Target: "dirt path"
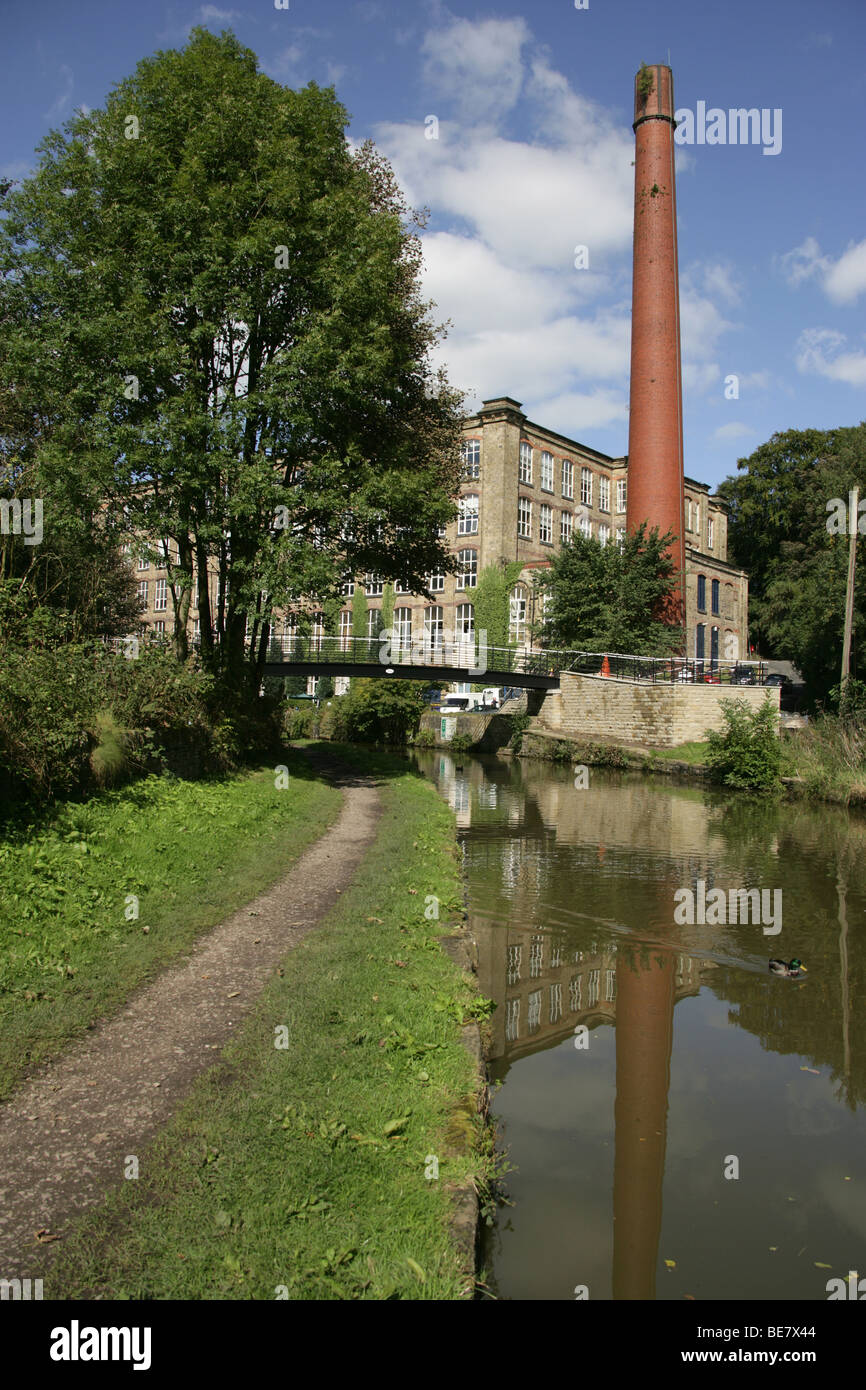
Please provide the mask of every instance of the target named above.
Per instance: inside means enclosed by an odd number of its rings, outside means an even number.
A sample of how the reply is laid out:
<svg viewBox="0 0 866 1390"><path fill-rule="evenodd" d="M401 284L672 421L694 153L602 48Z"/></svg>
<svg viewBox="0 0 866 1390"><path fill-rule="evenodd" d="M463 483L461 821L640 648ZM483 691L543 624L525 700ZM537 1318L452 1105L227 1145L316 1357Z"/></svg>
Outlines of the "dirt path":
<svg viewBox="0 0 866 1390"><path fill-rule="evenodd" d="M30 1277L39 1230L62 1236L68 1219L101 1200L107 1189L123 1181L127 1155L139 1155L176 1109L196 1078L217 1059L221 1049L253 1006L267 980L292 947L327 914L354 875L375 835L380 811L379 796L371 781L316 762L344 792L344 806L334 826L302 856L285 878L204 936L184 963L173 966L140 991L121 1012L26 1083L0 1109L0 1278Z"/></svg>

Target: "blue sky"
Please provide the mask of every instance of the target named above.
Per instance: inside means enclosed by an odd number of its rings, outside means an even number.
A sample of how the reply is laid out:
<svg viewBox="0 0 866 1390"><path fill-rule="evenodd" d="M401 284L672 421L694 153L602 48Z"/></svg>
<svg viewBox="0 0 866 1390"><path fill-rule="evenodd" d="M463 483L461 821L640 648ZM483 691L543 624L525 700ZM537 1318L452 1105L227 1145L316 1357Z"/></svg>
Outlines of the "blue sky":
<svg viewBox="0 0 866 1390"><path fill-rule="evenodd" d="M632 100L634 75L641 62L671 61L678 110L753 108L767 112L780 151L765 155L762 144L683 144L678 147L678 200L687 474L715 485L775 430L855 424L866 417L866 202L863 147L866 100L866 4L861 0L732 0L714 4L661 0L545 0L483 4L435 0L291 0L284 11L271 0L227 0L203 5L142 0L0 0L5 46L0 173L21 178L32 167L36 143L80 106L99 107L109 89L155 49L182 46L192 24L233 29L272 77L290 86L333 83L350 116L350 140L372 137L390 159L413 204L431 209L425 240L425 289L452 326L440 354L471 402L502 393L518 398L531 418L615 456L627 450L633 168ZM588 267L575 268L575 247L587 247Z"/></svg>

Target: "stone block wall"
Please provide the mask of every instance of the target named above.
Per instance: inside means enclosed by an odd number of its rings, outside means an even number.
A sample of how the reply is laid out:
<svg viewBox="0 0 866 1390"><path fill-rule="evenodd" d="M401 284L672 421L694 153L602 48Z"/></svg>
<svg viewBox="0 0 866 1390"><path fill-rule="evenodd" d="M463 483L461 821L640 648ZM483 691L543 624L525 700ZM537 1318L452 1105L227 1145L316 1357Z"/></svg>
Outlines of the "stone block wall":
<svg viewBox="0 0 866 1390"><path fill-rule="evenodd" d="M646 747L673 747L686 742L703 740L707 729L721 730L723 726L721 700L742 697L752 708L759 708L768 693L778 712L780 695L779 687L734 687L723 685L636 682L562 672L560 690L546 696L537 717L540 726L567 737Z"/></svg>

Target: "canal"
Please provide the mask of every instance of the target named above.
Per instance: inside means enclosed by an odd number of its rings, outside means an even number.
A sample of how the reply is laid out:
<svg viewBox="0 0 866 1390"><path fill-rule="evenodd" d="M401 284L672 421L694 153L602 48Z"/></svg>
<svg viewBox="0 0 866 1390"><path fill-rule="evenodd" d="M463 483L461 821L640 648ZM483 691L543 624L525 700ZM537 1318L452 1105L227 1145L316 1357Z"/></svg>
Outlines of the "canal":
<svg viewBox="0 0 866 1390"><path fill-rule="evenodd" d="M588 787L569 765L417 752L414 759L456 811L482 992L495 1001L490 1067L499 1143L512 1167L506 1178L508 1199L485 1238L484 1265L491 1294L502 1299L828 1299L828 1280L866 1272L866 1048L864 1042L866 895L866 817L834 807L755 801L632 774L589 769ZM680 890L708 894L715 889L766 889L781 908L781 931L763 922L677 922ZM808 972L797 979L775 977L767 968L770 957L801 958Z"/></svg>

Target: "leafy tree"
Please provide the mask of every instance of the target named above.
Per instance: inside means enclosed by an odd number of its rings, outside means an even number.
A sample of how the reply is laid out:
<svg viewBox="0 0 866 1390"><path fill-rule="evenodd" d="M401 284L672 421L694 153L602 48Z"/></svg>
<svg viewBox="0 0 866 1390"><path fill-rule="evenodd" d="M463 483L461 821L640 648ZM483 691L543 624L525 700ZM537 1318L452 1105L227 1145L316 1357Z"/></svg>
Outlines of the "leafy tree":
<svg viewBox="0 0 866 1390"><path fill-rule="evenodd" d="M338 713L335 718L333 734L362 742L380 742L388 744L405 744L417 728L425 705L424 691L428 688L426 683L418 681L354 678L349 694L335 702Z"/></svg>
<svg viewBox="0 0 866 1390"><path fill-rule="evenodd" d="M422 588L427 571L453 567L436 531L452 518L459 467L460 400L428 358L439 335L419 294L420 241L389 168L370 145L353 152L345 138L346 113L330 89L288 90L258 71L256 56L230 35L194 30L186 49L157 52L114 88L102 108L77 116L43 142L37 174L4 196L0 240L0 396L16 402L3 447L16 466L36 460L58 509L92 520L106 504L115 524L157 543L174 542L166 576L174 603L176 653L183 658L194 575L215 575L214 594L200 584L201 651L204 664L257 687L275 609L335 595L342 573L372 570ZM248 616L254 641L250 664L245 669L244 634Z"/></svg>
<svg viewBox="0 0 866 1390"><path fill-rule="evenodd" d="M750 639L767 655L791 660L799 667L816 697L823 698L839 679L849 539L846 526L835 528L835 510L827 507L836 498L847 507L849 491L859 485L861 498L866 497L866 424L826 431L808 430L777 433L751 455L738 461L739 477L727 479L718 490L730 505L729 558L747 570L749 579ZM866 553L858 539L858 581L856 589L852 670L856 671L866 655L866 592L861 578Z"/></svg>
<svg viewBox="0 0 866 1390"><path fill-rule="evenodd" d="M618 544L601 545L598 540L579 531L552 558L550 569L538 580L541 591L549 596L540 638L548 647L654 655L665 655L683 651L683 629L664 622L661 616L676 593L676 569L668 549L673 535L660 535L657 528L648 531L645 523L624 538L621 550Z"/></svg>

